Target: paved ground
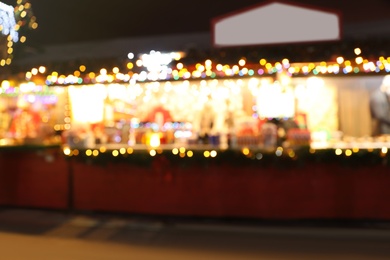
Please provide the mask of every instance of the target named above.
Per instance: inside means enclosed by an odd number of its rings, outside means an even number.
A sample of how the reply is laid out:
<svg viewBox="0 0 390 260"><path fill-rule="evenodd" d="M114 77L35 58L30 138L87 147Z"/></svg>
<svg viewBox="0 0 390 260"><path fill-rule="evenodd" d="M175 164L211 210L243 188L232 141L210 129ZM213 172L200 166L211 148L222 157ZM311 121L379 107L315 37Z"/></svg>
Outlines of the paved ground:
<svg viewBox="0 0 390 260"><path fill-rule="evenodd" d="M216 260L221 259L265 259L269 260L284 259L311 260L332 259L371 259L390 259L390 223L382 222L336 222L296 222L232 221L209 219L178 219L106 214L88 214L22 209L2 209L0 211L0 259L12 260L27 259L51 260L128 259L140 260L145 259L181 259L185 260L200 259Z"/></svg>

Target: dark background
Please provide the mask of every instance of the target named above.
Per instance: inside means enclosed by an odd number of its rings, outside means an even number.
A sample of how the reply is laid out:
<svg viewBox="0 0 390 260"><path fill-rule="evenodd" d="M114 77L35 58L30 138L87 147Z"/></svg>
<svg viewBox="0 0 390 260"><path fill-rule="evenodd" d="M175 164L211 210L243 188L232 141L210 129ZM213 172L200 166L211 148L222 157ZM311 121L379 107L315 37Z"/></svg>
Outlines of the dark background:
<svg viewBox="0 0 390 260"><path fill-rule="evenodd" d="M201 0L191 1L169 0L162 1L154 0L143 0L139 1L131 0L68 0L64 1L56 0L30 0L39 25L38 29L28 33L28 45L46 45L95 40L152 35L171 34L193 32L209 32L212 18L242 9L266 2L262 0ZM368 1L344 0L339 1L321 0L314 1L308 0L287 1L293 3L299 3L339 11L342 15L343 25L373 20L381 20L386 19L390 10L390 0L372 0ZM5 3L15 5L17 0L0 0ZM278 22L277 16L273 22Z"/></svg>

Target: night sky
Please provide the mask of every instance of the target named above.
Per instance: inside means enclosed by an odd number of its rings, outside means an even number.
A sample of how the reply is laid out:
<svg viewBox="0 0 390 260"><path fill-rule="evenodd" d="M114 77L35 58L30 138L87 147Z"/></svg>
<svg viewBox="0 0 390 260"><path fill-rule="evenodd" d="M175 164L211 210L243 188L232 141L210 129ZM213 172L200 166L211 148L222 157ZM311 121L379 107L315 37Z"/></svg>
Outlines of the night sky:
<svg viewBox="0 0 390 260"><path fill-rule="evenodd" d="M32 45L46 45L126 37L133 37L151 35L171 34L193 32L205 32L210 30L212 18L265 2L261 0L194 0L190 1L170 0L160 1L154 0L83 0L30 0L39 25L38 29L29 33L27 42ZM387 16L390 10L390 3L386 0L370 0L371 5L368 7L356 4L357 0L345 0L339 1L319 0L315 1L307 0L288 1L288 2L309 4L341 11L344 23L373 19L382 19ZM16 0L0 0L5 3L15 5Z"/></svg>

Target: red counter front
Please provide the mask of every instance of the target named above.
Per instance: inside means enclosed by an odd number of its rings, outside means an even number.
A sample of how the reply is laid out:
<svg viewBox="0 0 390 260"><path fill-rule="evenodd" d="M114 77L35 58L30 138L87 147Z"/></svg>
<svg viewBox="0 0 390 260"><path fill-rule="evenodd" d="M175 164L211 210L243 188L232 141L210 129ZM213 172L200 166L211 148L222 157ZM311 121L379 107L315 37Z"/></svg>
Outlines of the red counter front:
<svg viewBox="0 0 390 260"><path fill-rule="evenodd" d="M97 211L179 216L227 217L274 219L390 219L390 173L386 157L375 156L350 159L317 159L315 154L306 160L290 160L278 158L265 159L265 163L260 163L255 160L246 161L242 158L237 161L227 156L219 158L178 159L164 153L142 160L142 157L121 159L108 157L104 160L73 157L65 157L60 149L48 149L39 151L23 150L0 152L1 173L0 203L6 206L33 207L56 209L68 209Z"/></svg>

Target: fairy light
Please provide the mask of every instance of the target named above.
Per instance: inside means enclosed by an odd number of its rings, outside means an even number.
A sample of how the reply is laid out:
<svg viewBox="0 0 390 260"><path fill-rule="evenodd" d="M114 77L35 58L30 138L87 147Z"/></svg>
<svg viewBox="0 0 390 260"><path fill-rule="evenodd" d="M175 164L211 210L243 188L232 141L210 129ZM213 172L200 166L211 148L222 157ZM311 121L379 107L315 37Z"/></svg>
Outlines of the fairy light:
<svg viewBox="0 0 390 260"><path fill-rule="evenodd" d="M5 4L1 2L0 3L0 25L2 29L1 32L3 35L7 35L11 36L12 41L16 42L19 40L19 36L17 31L15 30L16 24L15 16L14 11L14 7Z"/></svg>

